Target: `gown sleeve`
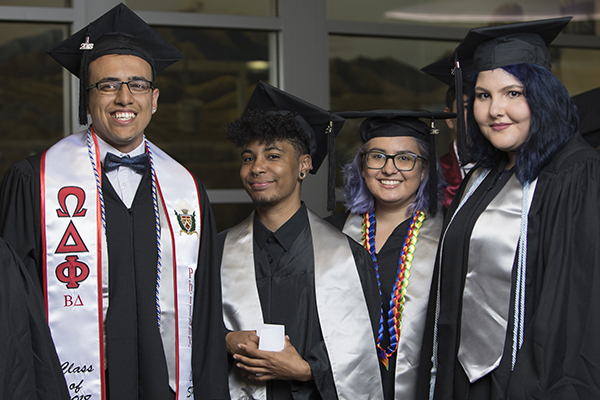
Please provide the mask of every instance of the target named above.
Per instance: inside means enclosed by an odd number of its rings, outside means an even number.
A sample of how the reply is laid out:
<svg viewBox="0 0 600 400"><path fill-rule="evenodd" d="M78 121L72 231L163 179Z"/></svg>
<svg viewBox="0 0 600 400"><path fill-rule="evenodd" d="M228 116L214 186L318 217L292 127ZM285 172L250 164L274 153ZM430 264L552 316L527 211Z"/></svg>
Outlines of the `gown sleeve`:
<svg viewBox="0 0 600 400"><path fill-rule="evenodd" d="M597 337L600 330L600 204L600 154L590 147L540 175L529 216L527 289L525 330L524 341L508 386L507 399L587 399L600 398L600 342Z"/></svg>
<svg viewBox="0 0 600 400"><path fill-rule="evenodd" d="M17 255L23 262L27 270L36 284L38 284L41 291L42 272L40 197L40 185L39 176L40 154L29 158L11 166L4 176L0 188L0 236L8 242Z"/></svg>
<svg viewBox="0 0 600 400"><path fill-rule="evenodd" d="M68 391L46 320L42 291L40 208L39 170L40 155L36 155L11 166L5 175L0 186L0 235L5 239L0 241L0 318L3 322L0 326L0 383L0 399L26 398L47 399L69 399Z"/></svg>
<svg viewBox="0 0 600 400"><path fill-rule="evenodd" d="M200 399L216 400L229 399L227 356L225 342L225 328L223 320L220 275L220 268L218 256L216 228L213 213L203 184L197 180L200 196L202 218L201 235L198 266L195 278L195 287L194 310L192 326L193 332L193 347L192 360L193 366L195 398Z"/></svg>

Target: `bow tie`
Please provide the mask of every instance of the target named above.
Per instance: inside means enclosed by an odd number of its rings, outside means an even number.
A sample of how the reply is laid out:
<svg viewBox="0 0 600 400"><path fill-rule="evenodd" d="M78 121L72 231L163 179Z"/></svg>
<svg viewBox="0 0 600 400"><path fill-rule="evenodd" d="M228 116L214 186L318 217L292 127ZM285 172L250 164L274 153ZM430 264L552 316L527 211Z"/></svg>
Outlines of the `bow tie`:
<svg viewBox="0 0 600 400"><path fill-rule="evenodd" d="M144 153L133 157L126 155L124 157L120 157L112 153L107 152L104 162L104 167L106 172L109 172L118 168L122 166L127 167L140 174L143 174L147 166L149 161L148 154Z"/></svg>

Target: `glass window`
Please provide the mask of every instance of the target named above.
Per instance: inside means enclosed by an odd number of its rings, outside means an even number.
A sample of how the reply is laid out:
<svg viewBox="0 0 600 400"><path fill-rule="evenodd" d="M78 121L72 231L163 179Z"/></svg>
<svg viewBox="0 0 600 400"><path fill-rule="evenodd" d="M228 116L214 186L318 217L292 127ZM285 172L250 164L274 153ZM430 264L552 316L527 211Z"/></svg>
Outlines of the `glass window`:
<svg viewBox="0 0 600 400"><path fill-rule="evenodd" d="M66 25L11 23L0 23L0 98L0 177L4 175L7 168L14 163L36 153L40 153L64 136L64 124L69 122L68 112L68 95L65 99L64 93L68 93L69 80L60 65L46 54L47 50L65 38L68 30Z"/></svg>
<svg viewBox="0 0 600 400"><path fill-rule="evenodd" d="M595 88L600 87L600 75L597 68L600 64L600 50L596 49L555 48L551 47L553 62L553 66L552 71L568 89L571 96L573 96Z"/></svg>
<svg viewBox="0 0 600 400"><path fill-rule="evenodd" d="M221 232L236 225L246 219L254 209L254 205L252 203L242 204L214 204L213 202L212 207L215 217L217 232Z"/></svg>
<svg viewBox="0 0 600 400"><path fill-rule="evenodd" d="M0 0L0 6L28 6L51 7L71 7L71 0Z"/></svg>
<svg viewBox="0 0 600 400"><path fill-rule="evenodd" d="M202 180L208 189L226 189L241 188L239 181L240 151L225 139L225 125L240 116L258 80L269 81L271 71L277 70L272 63L269 48L270 33L237 30L160 27L156 30L183 53L185 57L157 75L156 85L160 90L158 109L146 131L147 137L189 169Z"/></svg>
<svg viewBox="0 0 600 400"><path fill-rule="evenodd" d="M127 6L135 10L168 11L195 13L220 14L229 14L251 16L275 16L275 0L201 0L173 0L166 2L163 0L126 0Z"/></svg>
<svg viewBox="0 0 600 400"><path fill-rule="evenodd" d="M420 68L450 54L458 43L451 42L354 37L330 35L330 85L331 110L336 111L362 111L376 109L397 109L442 111L445 105L445 94L448 87L436 79L421 72ZM342 186L341 168L346 162L351 161L361 144L358 129L362 120L348 120L336 140L337 186ZM444 154L450 142L444 121L437 121L441 132L436 141L440 154Z"/></svg>
<svg viewBox="0 0 600 400"><path fill-rule="evenodd" d="M570 23L565 32L596 35L598 20L598 12L595 0L528 0L512 1L482 0L475 2L450 0L382 0L375 2L367 2L359 0L328 0L328 19L341 20L376 22L422 24L444 26L473 27L496 23L505 23L565 16L574 16L574 20Z"/></svg>

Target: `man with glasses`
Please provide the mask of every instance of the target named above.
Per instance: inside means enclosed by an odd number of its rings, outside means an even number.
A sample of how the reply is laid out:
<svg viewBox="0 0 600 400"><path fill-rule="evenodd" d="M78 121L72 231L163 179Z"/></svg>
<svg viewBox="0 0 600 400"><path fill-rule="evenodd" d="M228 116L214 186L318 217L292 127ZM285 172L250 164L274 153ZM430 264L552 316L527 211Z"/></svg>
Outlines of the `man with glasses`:
<svg viewBox="0 0 600 400"><path fill-rule="evenodd" d="M227 371L218 270L213 268L215 229L210 204L202 184L183 167L145 138L144 131L158 107L159 90L154 85L155 74L184 56L121 3L82 30L58 45L49 54L80 79L79 123L85 125L90 114L91 124L87 130L63 139L41 155L31 157L13 166L4 179L0 201L0 232L22 258L29 272L44 288L48 321L71 398L154 399L227 399Z"/></svg>

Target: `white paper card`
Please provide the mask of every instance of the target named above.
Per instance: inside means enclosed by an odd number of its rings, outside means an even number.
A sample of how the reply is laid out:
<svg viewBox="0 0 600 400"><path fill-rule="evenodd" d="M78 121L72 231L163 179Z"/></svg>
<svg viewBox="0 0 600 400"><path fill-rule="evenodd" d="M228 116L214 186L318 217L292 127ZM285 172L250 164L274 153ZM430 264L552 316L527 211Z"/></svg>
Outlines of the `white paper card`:
<svg viewBox="0 0 600 400"><path fill-rule="evenodd" d="M268 351L280 351L284 349L285 343L285 325L268 324L264 324L259 326L257 330L257 336L259 336L259 350Z"/></svg>

